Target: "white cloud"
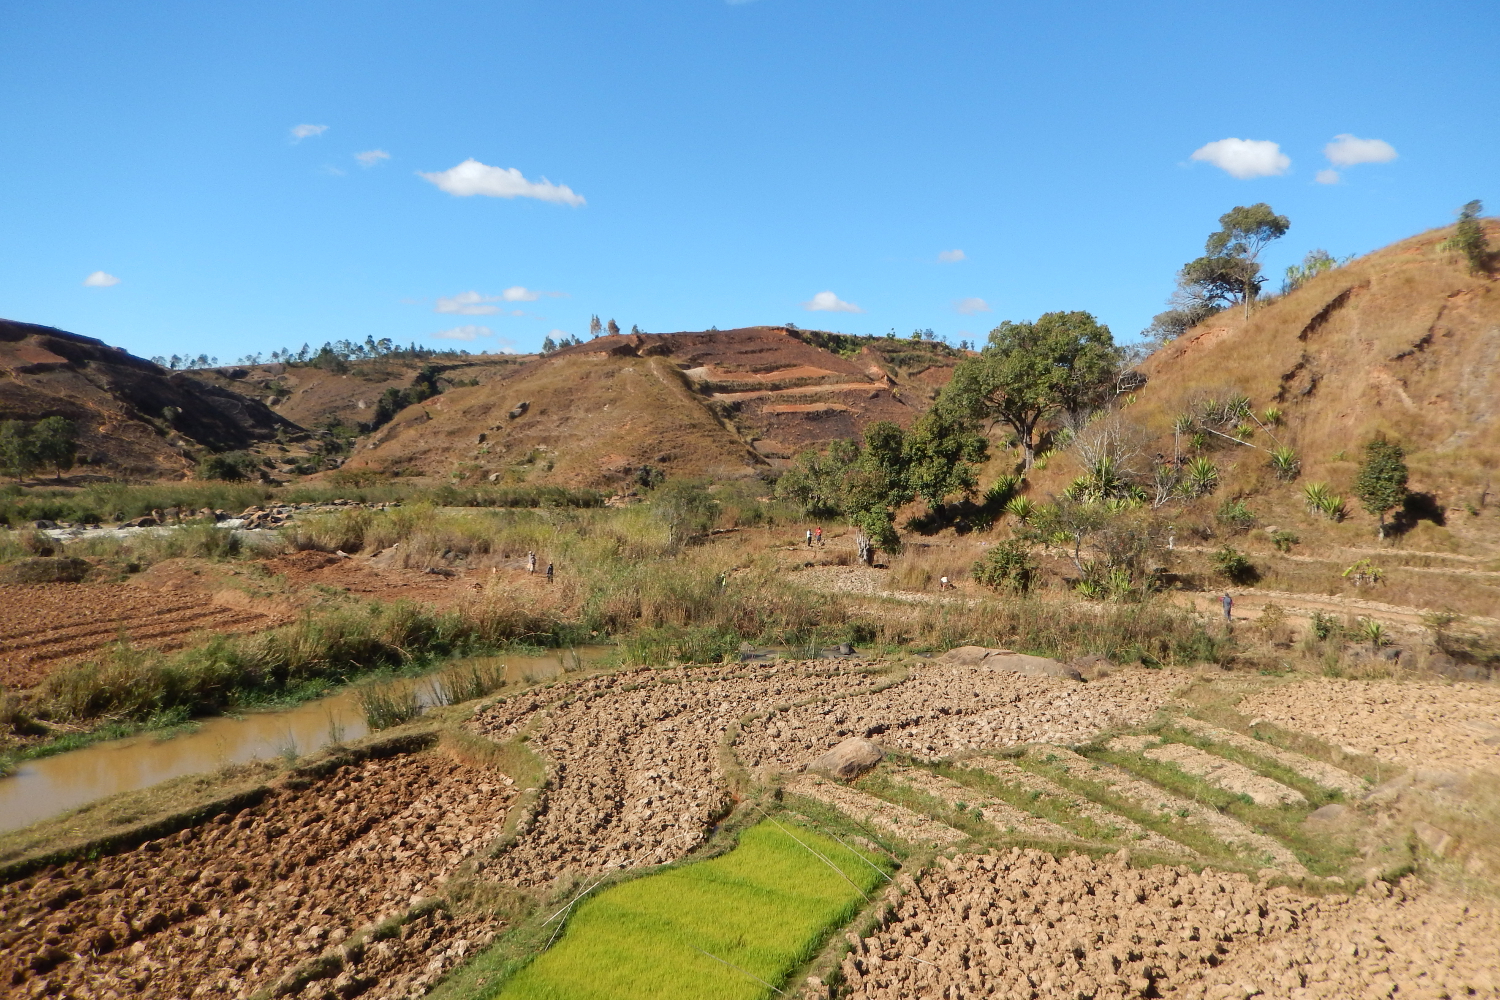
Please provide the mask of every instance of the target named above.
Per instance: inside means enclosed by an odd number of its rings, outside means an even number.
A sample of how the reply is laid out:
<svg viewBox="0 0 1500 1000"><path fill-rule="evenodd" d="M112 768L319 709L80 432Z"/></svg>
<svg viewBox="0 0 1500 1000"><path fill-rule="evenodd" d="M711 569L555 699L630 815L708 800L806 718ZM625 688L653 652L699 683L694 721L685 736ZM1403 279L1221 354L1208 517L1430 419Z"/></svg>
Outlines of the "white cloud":
<svg viewBox="0 0 1500 1000"><path fill-rule="evenodd" d="M432 334L435 338L473 342L477 337L488 337L493 336L493 332L490 328L480 325L463 325Z"/></svg>
<svg viewBox="0 0 1500 1000"><path fill-rule="evenodd" d="M1334 140L1325 146L1324 151L1328 161L1336 167L1346 167L1366 163L1383 163L1396 159L1398 155L1395 149L1387 142L1377 139L1360 139L1348 133L1335 136Z"/></svg>
<svg viewBox="0 0 1500 1000"><path fill-rule="evenodd" d="M86 277L83 283L86 287L104 288L111 287L120 283L119 278L101 270L92 273Z"/></svg>
<svg viewBox="0 0 1500 1000"><path fill-rule="evenodd" d="M1235 178L1243 179L1284 174L1291 165L1290 158L1281 152L1278 143L1265 140L1244 140L1236 138L1227 138L1204 145L1192 154L1191 160L1209 163L1222 169Z"/></svg>
<svg viewBox="0 0 1500 1000"><path fill-rule="evenodd" d="M833 291L824 291L818 293L809 301L802 304L803 308L810 311L818 311L860 313L865 311L854 304L839 299Z"/></svg>
<svg viewBox="0 0 1500 1000"><path fill-rule="evenodd" d="M982 312L988 312L992 309L986 301L978 297L969 297L955 301L953 305L956 312L962 315L972 315Z"/></svg>
<svg viewBox="0 0 1500 1000"><path fill-rule="evenodd" d="M1337 170L1329 169L1324 169L1317 172L1315 179L1317 183L1328 185L1340 183L1340 175Z"/></svg>
<svg viewBox="0 0 1500 1000"><path fill-rule="evenodd" d="M938 254L938 261L944 263L954 263L961 262L967 259L964 251L960 249L944 250Z"/></svg>
<svg viewBox="0 0 1500 1000"><path fill-rule="evenodd" d="M325 164L322 169L328 175L341 177L346 175L346 171L330 164Z"/></svg>
<svg viewBox="0 0 1500 1000"><path fill-rule="evenodd" d="M382 161L390 159L390 154L382 150L376 149L366 151L354 154L354 158L364 167L368 168L376 165Z"/></svg>
<svg viewBox="0 0 1500 1000"><path fill-rule="evenodd" d="M464 315L490 315L502 312L502 308L494 303L533 302L543 296L558 297L564 293L546 292L529 289L523 286L513 286L494 296L488 296L472 290L449 297L439 297L433 310L438 313ZM516 316L526 315L523 310L509 310L509 315Z"/></svg>
<svg viewBox="0 0 1500 1000"><path fill-rule="evenodd" d="M524 197L578 207L586 204L585 199L564 185L555 185L543 178L539 183L527 180L518 169L491 167L471 158L446 171L436 172L418 172L419 176L446 192L459 197L478 195L506 198Z"/></svg>
<svg viewBox="0 0 1500 1000"><path fill-rule="evenodd" d="M484 296L476 291L466 291L451 297L437 299L434 311L439 313L465 315L488 315L498 313L501 307L491 304L503 300L498 296Z"/></svg>
<svg viewBox="0 0 1500 1000"><path fill-rule="evenodd" d="M306 138L319 136L326 132L329 127L325 125L303 124L299 124L290 130L294 143L299 142Z"/></svg>

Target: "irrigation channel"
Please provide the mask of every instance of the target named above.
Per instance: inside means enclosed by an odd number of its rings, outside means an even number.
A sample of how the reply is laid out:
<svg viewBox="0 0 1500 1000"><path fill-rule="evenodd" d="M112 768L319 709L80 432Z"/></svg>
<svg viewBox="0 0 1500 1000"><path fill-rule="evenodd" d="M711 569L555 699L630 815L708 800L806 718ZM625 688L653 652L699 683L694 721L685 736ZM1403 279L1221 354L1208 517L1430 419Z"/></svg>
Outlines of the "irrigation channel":
<svg viewBox="0 0 1500 1000"><path fill-rule="evenodd" d="M189 730L165 736L149 733L100 743L23 763L10 775L0 779L0 832L19 829L110 795L146 788L169 779L290 753L305 754L333 742L356 739L369 733L355 685L328 696L286 708L206 718ZM543 655L487 657L443 663L437 672L470 662L504 667L507 684L551 679L572 665L575 652L581 665L595 664L607 659L615 650L609 646L590 646ZM430 690L416 677L416 689L420 700L430 701Z"/></svg>

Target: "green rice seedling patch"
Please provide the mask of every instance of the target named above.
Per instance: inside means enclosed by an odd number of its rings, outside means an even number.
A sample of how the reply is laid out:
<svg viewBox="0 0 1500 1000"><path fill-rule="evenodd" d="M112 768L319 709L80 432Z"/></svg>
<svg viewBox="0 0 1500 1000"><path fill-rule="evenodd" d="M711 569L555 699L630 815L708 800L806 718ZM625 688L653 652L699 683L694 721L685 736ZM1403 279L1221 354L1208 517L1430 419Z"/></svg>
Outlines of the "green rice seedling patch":
<svg viewBox="0 0 1500 1000"><path fill-rule="evenodd" d="M866 904L866 896L883 878L873 866L889 865L880 855L862 856L833 840L787 822L766 821L746 830L735 850L714 859L675 868L615 886L578 905L558 943L520 971L493 995L516 1000L629 1000L633 998L755 1000L771 995L793 970L814 956L827 935L849 920Z"/></svg>

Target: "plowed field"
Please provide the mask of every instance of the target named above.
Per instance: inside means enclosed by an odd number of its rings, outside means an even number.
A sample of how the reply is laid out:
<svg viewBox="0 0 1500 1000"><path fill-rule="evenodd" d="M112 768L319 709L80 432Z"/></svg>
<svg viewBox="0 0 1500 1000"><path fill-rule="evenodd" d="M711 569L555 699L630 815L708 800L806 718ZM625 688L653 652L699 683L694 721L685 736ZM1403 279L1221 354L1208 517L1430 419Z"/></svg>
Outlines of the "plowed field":
<svg viewBox="0 0 1500 1000"><path fill-rule="evenodd" d="M132 643L166 649L181 647L195 633L210 630L221 633L251 631L275 622L273 616L215 604L211 594L203 592L155 593L136 588L102 584L79 583L5 587L0 602L0 686L13 689L33 687L58 665L90 654L127 636Z"/></svg>

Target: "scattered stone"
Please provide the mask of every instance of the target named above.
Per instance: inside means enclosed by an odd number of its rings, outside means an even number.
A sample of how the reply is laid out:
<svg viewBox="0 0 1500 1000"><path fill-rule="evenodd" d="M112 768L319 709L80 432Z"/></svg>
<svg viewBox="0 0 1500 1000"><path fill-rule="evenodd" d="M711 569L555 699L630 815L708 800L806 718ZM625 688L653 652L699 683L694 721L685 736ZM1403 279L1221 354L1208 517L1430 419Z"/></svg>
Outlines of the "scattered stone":
<svg viewBox="0 0 1500 1000"><path fill-rule="evenodd" d="M1064 677L1082 682L1083 677L1077 668L1049 658L1016 653L1009 650L970 646L962 646L950 650L938 657L935 662L942 664L1008 670L1026 676L1041 676Z"/></svg>
<svg viewBox="0 0 1500 1000"><path fill-rule="evenodd" d="M1456 844L1456 839L1448 832L1424 821L1419 820L1413 823L1413 831L1421 842L1426 845L1435 857L1442 858Z"/></svg>

